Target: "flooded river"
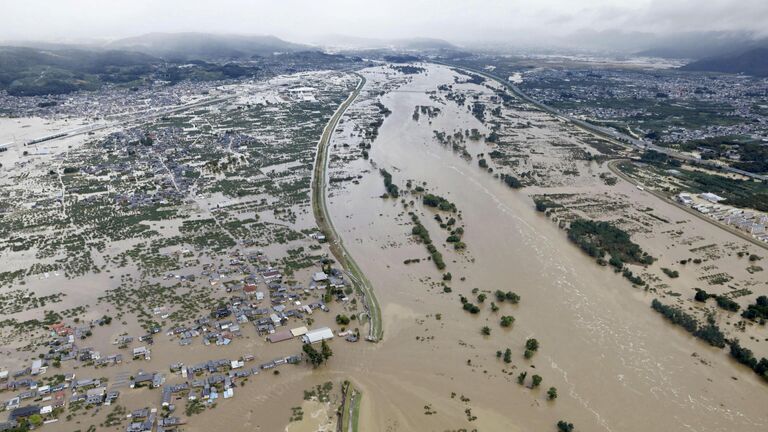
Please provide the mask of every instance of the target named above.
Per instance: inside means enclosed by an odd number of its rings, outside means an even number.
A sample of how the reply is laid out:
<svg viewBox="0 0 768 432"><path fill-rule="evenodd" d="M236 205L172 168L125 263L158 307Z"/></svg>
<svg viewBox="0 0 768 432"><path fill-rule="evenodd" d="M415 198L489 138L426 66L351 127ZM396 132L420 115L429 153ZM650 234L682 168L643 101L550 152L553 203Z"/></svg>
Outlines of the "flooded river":
<svg viewBox="0 0 768 432"><path fill-rule="evenodd" d="M563 232L533 208L532 200L523 192L512 190L477 165L477 160L467 161L434 140L432 130L485 129L466 108L450 103L440 106L442 114L429 123L424 117L418 122L411 117L416 105L436 105L425 92L436 90L438 85L455 83L453 70L431 65L427 73L415 75L411 82L381 98L391 113L385 120L369 153L378 168L386 168L400 186L410 179L457 204L464 224L467 253L458 254L442 241L446 235L416 197L402 196L406 201L411 200L453 275L452 293L445 293L438 285L442 274L426 257L425 247L410 240L411 222L400 200L380 198L384 190L382 177L363 159L349 163L350 171L370 171L357 184L333 192L329 202L330 214L348 249L373 284L383 311L384 341L378 344L355 344L350 355L339 356L331 367L350 376L363 390L361 431L452 430L462 428L491 431L552 430L559 419L575 423L577 431L756 431L768 429L768 389L749 369L736 366L724 351L713 349L671 326L648 308L653 295L632 288L627 280L600 266L569 243ZM459 293L474 302L473 287L490 294L477 316L462 311ZM489 303L497 289L521 294L520 305L501 304L498 313L491 312ZM534 389L518 385L515 378L522 371L543 376L541 387ZM542 346L531 361L523 359L525 339L535 336ZM513 361L508 365L496 358L496 350L512 349ZM509 330L498 326L500 315L515 315L516 321ZM468 143L467 150L473 155L489 150L482 143ZM552 385L558 389L559 399L548 402L545 391ZM480 328L486 325L493 329L490 336L481 335ZM404 259L421 258L422 262L405 266ZM347 139L344 133L338 133L334 145ZM465 84L476 91L490 91L478 85Z"/></svg>

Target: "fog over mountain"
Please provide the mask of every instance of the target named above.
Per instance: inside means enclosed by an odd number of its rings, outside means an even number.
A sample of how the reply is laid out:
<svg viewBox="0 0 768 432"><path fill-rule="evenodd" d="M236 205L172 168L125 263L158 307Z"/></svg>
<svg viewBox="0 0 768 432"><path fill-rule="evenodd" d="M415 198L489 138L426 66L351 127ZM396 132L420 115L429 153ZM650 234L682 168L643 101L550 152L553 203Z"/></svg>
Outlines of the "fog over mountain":
<svg viewBox="0 0 768 432"><path fill-rule="evenodd" d="M69 0L8 0L3 2L0 18L0 41L41 40L52 42L102 43L148 33L191 32L254 35L272 35L296 43L338 42L341 34L357 48L369 42L371 46L396 45L398 40L413 38L441 39L457 45L499 44L517 47L556 47L637 51L665 49L676 43L686 47L713 43L724 51L730 49L728 44L716 40L760 40L768 35L768 2L761 0L631 0L488 0L469 3L461 0L395 0L384 2L333 0L319 2L288 0L278 2L259 0L221 0L216 2L193 0L139 0L129 1ZM687 49L682 55L689 55L696 50Z"/></svg>
<svg viewBox="0 0 768 432"><path fill-rule="evenodd" d="M201 58L220 57L246 57L269 54L276 52L286 52L308 50L310 47L285 41L273 36L216 35L201 33L184 32L186 33L153 33L116 40L109 43L108 47L137 51L161 57Z"/></svg>

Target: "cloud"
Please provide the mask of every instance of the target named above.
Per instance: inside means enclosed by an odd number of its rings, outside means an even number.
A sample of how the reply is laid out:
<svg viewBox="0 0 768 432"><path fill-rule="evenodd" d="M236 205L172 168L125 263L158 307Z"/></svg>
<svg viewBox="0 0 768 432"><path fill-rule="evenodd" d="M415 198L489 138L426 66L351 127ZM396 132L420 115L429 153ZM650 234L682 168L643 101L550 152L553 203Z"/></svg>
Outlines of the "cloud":
<svg viewBox="0 0 768 432"><path fill-rule="evenodd" d="M526 34L530 37L562 36L581 29L654 32L660 34L681 31L733 30L767 32L768 0L589 0L268 0L3 0L0 22L0 39L39 39L66 41L88 38L116 38L156 31L187 31L270 34L297 40L324 34L346 34L355 36L385 38L422 36L443 38L457 42L493 39L497 41Z"/></svg>

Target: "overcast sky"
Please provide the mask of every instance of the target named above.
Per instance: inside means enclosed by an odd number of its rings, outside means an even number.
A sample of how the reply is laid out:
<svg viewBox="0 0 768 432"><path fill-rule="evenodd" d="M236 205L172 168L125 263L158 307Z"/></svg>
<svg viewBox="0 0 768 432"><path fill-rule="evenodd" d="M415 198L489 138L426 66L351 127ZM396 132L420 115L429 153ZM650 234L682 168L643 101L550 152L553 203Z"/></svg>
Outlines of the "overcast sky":
<svg viewBox="0 0 768 432"><path fill-rule="evenodd" d="M377 38L394 38L419 36L443 38L458 43L483 40L502 41L525 34L540 37L546 34L563 35L584 29L637 31L659 33L678 31L745 30L768 35L768 0L375 0L70 0L0 0L0 40L46 40L68 42L91 38L111 39L158 31L171 32L186 31L269 34L300 42L322 35L337 34Z"/></svg>

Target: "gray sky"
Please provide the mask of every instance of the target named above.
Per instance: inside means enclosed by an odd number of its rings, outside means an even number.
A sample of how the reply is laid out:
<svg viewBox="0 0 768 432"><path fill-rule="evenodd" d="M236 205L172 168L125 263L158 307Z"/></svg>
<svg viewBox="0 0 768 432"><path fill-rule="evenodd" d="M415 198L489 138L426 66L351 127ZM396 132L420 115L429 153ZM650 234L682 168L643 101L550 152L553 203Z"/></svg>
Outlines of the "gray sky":
<svg viewBox="0 0 768 432"><path fill-rule="evenodd" d="M118 38L156 31L185 31L269 34L300 42L319 35L336 34L378 38L394 38L419 36L443 38L457 43L484 40L502 41L509 38L559 36L583 29L636 31L662 33L677 31L744 30L768 34L768 0L375 0L129 0L0 0L0 40L35 39L68 42L91 38Z"/></svg>

